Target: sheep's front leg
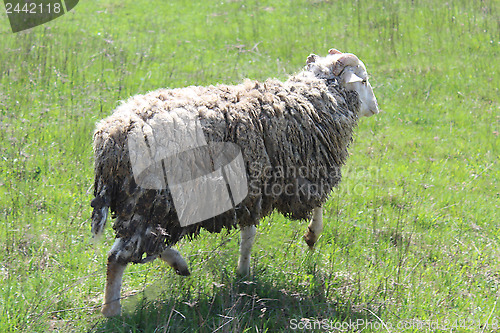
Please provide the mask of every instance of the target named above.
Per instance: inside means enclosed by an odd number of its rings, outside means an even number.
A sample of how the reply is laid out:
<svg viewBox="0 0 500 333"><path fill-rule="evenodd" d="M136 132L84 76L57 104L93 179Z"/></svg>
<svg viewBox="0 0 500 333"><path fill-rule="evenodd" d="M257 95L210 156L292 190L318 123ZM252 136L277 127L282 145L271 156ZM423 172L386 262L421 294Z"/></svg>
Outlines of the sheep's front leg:
<svg viewBox="0 0 500 333"><path fill-rule="evenodd" d="M178 275L189 276L190 274L187 263L185 261L181 255L178 251L174 249L169 247L164 250L160 255L160 259L164 261L175 270Z"/></svg>
<svg viewBox="0 0 500 333"><path fill-rule="evenodd" d="M311 221L308 227L307 231L304 236L304 239L311 250L313 248L323 229L322 210L322 206L313 209L313 216Z"/></svg>
<svg viewBox="0 0 500 333"><path fill-rule="evenodd" d="M256 233L256 226L252 225L253 226L249 226L241 228L241 234L240 253L237 271L239 275L245 276L250 273L250 263L251 251L254 241Z"/></svg>
<svg viewBox="0 0 500 333"><path fill-rule="evenodd" d="M109 317L120 315L121 311L120 298L122 279L127 264L123 264L116 261L116 256L111 255L108 257L107 268L107 273L104 300L101 311L104 316Z"/></svg>

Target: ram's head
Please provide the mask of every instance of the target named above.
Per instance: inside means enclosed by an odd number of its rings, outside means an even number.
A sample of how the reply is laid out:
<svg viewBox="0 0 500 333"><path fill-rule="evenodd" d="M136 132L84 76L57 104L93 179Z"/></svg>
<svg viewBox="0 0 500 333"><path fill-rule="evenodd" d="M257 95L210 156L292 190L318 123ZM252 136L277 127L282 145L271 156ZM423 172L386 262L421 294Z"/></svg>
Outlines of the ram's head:
<svg viewBox="0 0 500 333"><path fill-rule="evenodd" d="M364 63L353 54L349 53L343 53L335 49L330 49L326 57L321 57L312 53L307 59L307 66L308 70L314 73L316 77L327 79L332 79L336 77L340 78L340 85L348 90L357 92L360 100L360 107L359 112L360 116L370 116L379 113L377 100L374 94L371 86L368 80L368 75Z"/></svg>

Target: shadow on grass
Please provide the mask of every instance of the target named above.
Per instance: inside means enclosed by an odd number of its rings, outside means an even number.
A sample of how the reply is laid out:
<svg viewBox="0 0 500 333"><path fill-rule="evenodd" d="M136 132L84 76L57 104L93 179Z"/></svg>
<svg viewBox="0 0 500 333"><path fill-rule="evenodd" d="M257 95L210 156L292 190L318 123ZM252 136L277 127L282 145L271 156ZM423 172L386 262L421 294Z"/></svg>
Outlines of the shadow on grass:
<svg viewBox="0 0 500 333"><path fill-rule="evenodd" d="M258 272L252 278L240 279L231 274L223 274L221 283L214 283L208 292L201 292L196 289L196 284L186 279L181 289L168 294L164 291L152 300L146 289L131 311L125 310L123 316L100 320L88 332L232 332L325 331L325 326L313 326L315 321L322 321L328 323L330 330L342 327L344 331L355 330L347 324L360 320L366 322L377 321L374 311L366 310L366 306L356 305L358 297L357 292L347 295L341 291L341 281L335 278L324 276L317 270L314 274L308 275L299 283L276 280Z"/></svg>

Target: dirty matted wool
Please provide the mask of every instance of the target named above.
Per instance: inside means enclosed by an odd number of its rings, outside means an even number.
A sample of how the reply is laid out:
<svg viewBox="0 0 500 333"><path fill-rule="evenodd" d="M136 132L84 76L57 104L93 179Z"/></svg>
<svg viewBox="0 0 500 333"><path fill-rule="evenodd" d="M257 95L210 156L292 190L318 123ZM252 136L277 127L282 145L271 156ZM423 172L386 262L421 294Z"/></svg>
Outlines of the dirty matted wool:
<svg viewBox="0 0 500 333"><path fill-rule="evenodd" d="M324 203L332 189L342 180L340 170L348 155L347 149L352 140L352 134L358 118L357 113L359 102L356 92L343 90L335 80L318 79L306 71L291 77L285 82L272 79L262 82L248 80L239 85L194 86L175 89L161 89L132 97L118 107L112 115L98 123L94 136L95 174L93 209L93 232L98 233L102 230L108 206L115 218L113 227L117 237L127 240L134 249L130 262L141 262L146 257L155 256L166 246L172 245L185 236L196 236L202 228L211 232L257 224L261 218L267 216L275 209L291 219L308 219L312 210ZM144 189L137 185L133 176L127 141L129 133L136 128L141 128L162 114L174 111L195 113L199 120L207 143L220 142L230 142L239 146L244 160L248 183L248 196L235 209L198 223L184 227L180 226L169 188L158 190Z"/></svg>

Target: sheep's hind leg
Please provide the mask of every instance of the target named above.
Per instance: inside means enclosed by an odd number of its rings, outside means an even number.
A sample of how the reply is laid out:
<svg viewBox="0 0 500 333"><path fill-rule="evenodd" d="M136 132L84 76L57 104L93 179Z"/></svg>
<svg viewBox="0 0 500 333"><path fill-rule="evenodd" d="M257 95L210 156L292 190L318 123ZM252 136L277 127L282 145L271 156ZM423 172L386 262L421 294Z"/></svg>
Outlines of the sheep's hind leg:
<svg viewBox="0 0 500 333"><path fill-rule="evenodd" d="M256 229L255 225L245 227L241 228L241 234L240 253L237 271L239 275L245 276L250 273L250 263L251 251L254 241L256 233Z"/></svg>
<svg viewBox="0 0 500 333"><path fill-rule="evenodd" d="M322 210L322 206L313 209L313 216L311 221L308 227L307 231L304 236L304 239L310 249L313 249L315 244L319 237L323 229Z"/></svg>
<svg viewBox="0 0 500 333"><path fill-rule="evenodd" d="M178 251L172 248L168 247L160 254L160 258L173 268L178 275L187 276L191 275L190 274L187 263L185 261L181 255Z"/></svg>
<svg viewBox="0 0 500 333"><path fill-rule="evenodd" d="M123 274L127 265L117 261L117 254L121 249L123 243L121 239L118 238L108 256L107 269L106 283L104 297L104 301L100 312L106 317L111 317L119 315L121 312L120 297Z"/></svg>

